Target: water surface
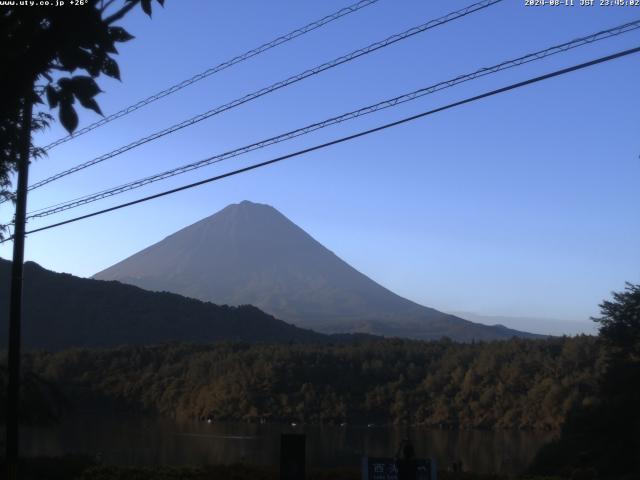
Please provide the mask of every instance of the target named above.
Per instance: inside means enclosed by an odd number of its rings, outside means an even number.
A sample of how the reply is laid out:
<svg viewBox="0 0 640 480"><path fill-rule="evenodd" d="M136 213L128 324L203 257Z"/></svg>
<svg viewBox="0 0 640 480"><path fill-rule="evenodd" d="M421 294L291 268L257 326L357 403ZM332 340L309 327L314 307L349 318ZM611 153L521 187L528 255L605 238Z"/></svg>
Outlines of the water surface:
<svg viewBox="0 0 640 480"><path fill-rule="evenodd" d="M541 446L552 438L552 434L536 432L451 431L391 426L295 426L275 424L213 423L190 421L179 422L167 419L145 417L76 415L65 419L58 425L47 428L23 428L21 436L22 451L25 456L54 456L71 453L88 454L107 464L128 465L186 465L225 464L239 462L261 465L277 465L279 460L279 437L281 433L305 433L307 437L307 462L310 467L358 466L362 456L393 456L403 438L409 436L419 457L435 457L439 466L445 468L454 461L461 460L465 470L478 472L516 474L523 471Z"/></svg>

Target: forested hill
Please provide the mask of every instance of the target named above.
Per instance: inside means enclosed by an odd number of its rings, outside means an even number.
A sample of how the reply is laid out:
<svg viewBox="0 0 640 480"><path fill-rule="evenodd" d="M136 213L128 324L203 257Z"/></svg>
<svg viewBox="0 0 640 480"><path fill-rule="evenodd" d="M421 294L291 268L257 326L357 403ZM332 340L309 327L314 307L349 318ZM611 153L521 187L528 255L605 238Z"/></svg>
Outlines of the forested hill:
<svg viewBox="0 0 640 480"><path fill-rule="evenodd" d="M71 347L105 347L123 345L143 345L172 342L207 343L220 340L233 340L249 342L296 342L317 343L345 340L345 337L331 337L293 326L277 319L252 306L228 307L200 301L165 292L152 292L117 282L86 279L47 270L32 262L26 262L24 277L24 314L22 330L24 348L56 350ZM0 259L0 297L2 304L2 318L0 322L0 345L6 345L10 270L11 262Z"/></svg>
<svg viewBox="0 0 640 480"><path fill-rule="evenodd" d="M229 343L210 345L168 345L153 347L127 347L105 350L76 349L54 353L36 353L25 357L23 367L59 387L78 408L153 413L174 417L224 420L320 423L406 423L445 428L524 429L557 429L573 407L594 401L598 371L602 366L601 353L596 337L585 337L542 340L513 340L501 342L462 344L449 341L426 342L392 339L337 345L256 345Z"/></svg>

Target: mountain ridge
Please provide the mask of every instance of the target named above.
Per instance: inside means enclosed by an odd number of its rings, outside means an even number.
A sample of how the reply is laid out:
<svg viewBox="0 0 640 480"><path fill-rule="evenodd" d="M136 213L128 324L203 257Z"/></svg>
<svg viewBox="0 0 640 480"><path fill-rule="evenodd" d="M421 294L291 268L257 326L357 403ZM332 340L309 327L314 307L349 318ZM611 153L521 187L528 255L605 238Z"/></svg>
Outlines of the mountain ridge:
<svg viewBox="0 0 640 480"><path fill-rule="evenodd" d="M288 324L250 305L237 306L217 305L167 292L153 292L119 282L92 280L50 271L33 262L26 262L24 270L22 342L26 349L58 350L73 347L102 348L126 345L147 345L178 342L195 343L210 343L218 341L236 341L252 343L339 343L357 340L358 336L325 335ZM4 300L2 320L0 324L0 344L5 345L7 340L6 320L8 316L9 283L11 262L0 258L0 294Z"/></svg>

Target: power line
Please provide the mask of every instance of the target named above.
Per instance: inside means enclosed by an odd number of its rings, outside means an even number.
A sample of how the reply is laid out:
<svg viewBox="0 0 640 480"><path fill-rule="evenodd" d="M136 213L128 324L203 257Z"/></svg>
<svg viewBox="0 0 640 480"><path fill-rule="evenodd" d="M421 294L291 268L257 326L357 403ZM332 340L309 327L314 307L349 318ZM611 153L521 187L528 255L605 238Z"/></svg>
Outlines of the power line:
<svg viewBox="0 0 640 480"><path fill-rule="evenodd" d="M375 3L380 0L362 0L290 32L260 46L219 64L189 78L171 86L132 105L126 107L91 124L67 136L61 138L45 146L43 150L49 150L102 126L112 121L125 116L158 100L174 93L208 77L269 50L326 25L342 17L362 9Z"/></svg>
<svg viewBox="0 0 640 480"><path fill-rule="evenodd" d="M75 222L131 206L199 186L243 173L280 162L284 160L322 149L381 131L431 115L479 100L572 72L640 52L640 46L613 54L532 78L497 89L418 114L334 140L242 168L206 179L118 205L31 230L27 234L35 233ZM11 240L12 236L0 242L1 243Z"/></svg>
<svg viewBox="0 0 640 480"><path fill-rule="evenodd" d="M39 209L29 213L27 218L39 218L58 213L122 193L184 173L226 160L237 156L304 135L323 128L340 123L404 103L441 90L452 87L461 83L535 61L582 46L629 32L640 28L640 19L554 46L466 74L399 96L300 128L239 148L198 161L127 183L119 186Z"/></svg>
<svg viewBox="0 0 640 480"><path fill-rule="evenodd" d="M110 152L44 179L30 186L29 190L35 189L54 181L119 155L132 149L200 122L213 116L310 77L337 66L391 45L420 33L476 12L503 1L504 0L483 0L439 18L409 29L401 33L393 35L381 41L374 43L328 62L278 82L223 105L137 140Z"/></svg>
<svg viewBox="0 0 640 480"><path fill-rule="evenodd" d="M201 114L137 140L122 147L49 177L30 186L30 190L36 189L53 181L114 157L139 146L197 123L218 114L248 102L279 89L320 73L324 71L355 59L415 35L488 7L504 0L484 0L464 8L387 38L303 72L244 96L226 104L217 107Z"/></svg>

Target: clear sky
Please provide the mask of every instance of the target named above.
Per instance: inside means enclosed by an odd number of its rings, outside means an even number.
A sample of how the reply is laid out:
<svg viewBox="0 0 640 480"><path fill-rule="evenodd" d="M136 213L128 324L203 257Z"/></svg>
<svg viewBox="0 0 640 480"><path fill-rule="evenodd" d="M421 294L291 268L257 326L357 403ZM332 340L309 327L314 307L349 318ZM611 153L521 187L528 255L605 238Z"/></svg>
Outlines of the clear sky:
<svg viewBox="0 0 640 480"><path fill-rule="evenodd" d="M640 170L640 54L455 109L377 134L266 168L148 203L30 236L25 257L54 270L87 277L231 203L246 199L273 205L350 264L400 295L438 309L499 316L550 317L565 320L584 320L598 312L597 304L628 281L640 282L640 223L638 189ZM640 7L524 7L524 0L509 0L306 80L33 192L29 199L30 210L113 186L217 153L580 36L640 18ZM138 38L118 48L123 82L99 79L104 92L97 99L107 114L295 28L348 5L350 1L232 1L168 0L164 11L155 6L153 20L136 11L122 24ZM428 1L381 0L374 5L197 84L118 121L57 148L31 167L31 183L133 140L370 43L472 3L458 0ZM29 223L34 228L219 173L406 116L506 84L640 44L638 31L431 95L417 101L79 209ZM64 132L56 125L36 140L43 145L60 137ZM81 115L81 127L99 118L90 111ZM10 245L0 247L1 256L10 258ZM0 212L5 220L11 215L5 206Z"/></svg>

